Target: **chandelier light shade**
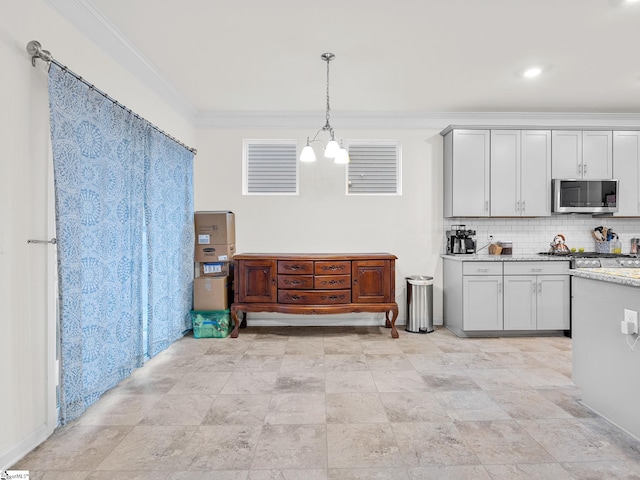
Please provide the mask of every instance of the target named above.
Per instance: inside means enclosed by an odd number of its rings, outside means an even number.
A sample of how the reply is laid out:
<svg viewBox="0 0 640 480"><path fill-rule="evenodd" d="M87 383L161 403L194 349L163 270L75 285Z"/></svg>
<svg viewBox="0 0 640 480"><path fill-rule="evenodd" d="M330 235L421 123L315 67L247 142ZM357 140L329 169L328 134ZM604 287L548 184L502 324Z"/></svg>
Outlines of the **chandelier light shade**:
<svg viewBox="0 0 640 480"><path fill-rule="evenodd" d="M325 125L317 131L313 139L307 138L307 142L301 153L300 158L300 162L316 162L316 156L311 143L318 142L325 143L318 139L318 135L322 132L328 132L329 136L329 140L324 149L324 157L329 158L333 158L336 164L344 164L349 163L349 156L347 150L342 146L342 142L338 143L335 138L334 130L330 124L330 77L329 64L336 56L332 53L323 53L320 58L326 62L326 110Z"/></svg>
<svg viewBox="0 0 640 480"><path fill-rule="evenodd" d="M317 161L316 160L315 152L310 144L309 136L308 138L307 136L307 143L305 147L303 149L300 156L300 161L308 163Z"/></svg>

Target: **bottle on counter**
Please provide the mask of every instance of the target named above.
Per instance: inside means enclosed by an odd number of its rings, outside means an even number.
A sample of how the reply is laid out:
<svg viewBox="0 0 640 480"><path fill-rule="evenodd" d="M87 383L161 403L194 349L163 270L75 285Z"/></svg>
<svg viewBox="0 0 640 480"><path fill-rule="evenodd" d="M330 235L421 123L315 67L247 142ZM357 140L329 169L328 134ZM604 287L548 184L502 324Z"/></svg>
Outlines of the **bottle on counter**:
<svg viewBox="0 0 640 480"><path fill-rule="evenodd" d="M620 240L616 237L614 240L610 241L610 252L616 254L621 254L622 252L622 246Z"/></svg>

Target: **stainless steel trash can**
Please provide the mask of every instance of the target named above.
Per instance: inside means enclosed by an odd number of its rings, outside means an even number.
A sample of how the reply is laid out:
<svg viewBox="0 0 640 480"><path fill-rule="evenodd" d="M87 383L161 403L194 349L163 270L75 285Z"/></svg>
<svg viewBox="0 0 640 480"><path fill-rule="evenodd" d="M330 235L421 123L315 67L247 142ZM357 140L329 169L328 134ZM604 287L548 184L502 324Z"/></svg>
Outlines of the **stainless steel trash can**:
<svg viewBox="0 0 640 480"><path fill-rule="evenodd" d="M433 277L420 275L406 276L406 301L407 311L406 326L405 330L414 333L429 333L434 331L433 324Z"/></svg>

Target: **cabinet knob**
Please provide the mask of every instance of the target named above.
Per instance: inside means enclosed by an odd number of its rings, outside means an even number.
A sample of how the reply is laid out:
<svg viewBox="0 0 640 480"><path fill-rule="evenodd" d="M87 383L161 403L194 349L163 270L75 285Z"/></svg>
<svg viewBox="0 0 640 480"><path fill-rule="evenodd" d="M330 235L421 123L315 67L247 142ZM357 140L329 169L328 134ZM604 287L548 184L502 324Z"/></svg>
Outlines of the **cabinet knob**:
<svg viewBox="0 0 640 480"><path fill-rule="evenodd" d="M525 211L525 201L522 201L521 205L522 209L522 213L526 212Z"/></svg>

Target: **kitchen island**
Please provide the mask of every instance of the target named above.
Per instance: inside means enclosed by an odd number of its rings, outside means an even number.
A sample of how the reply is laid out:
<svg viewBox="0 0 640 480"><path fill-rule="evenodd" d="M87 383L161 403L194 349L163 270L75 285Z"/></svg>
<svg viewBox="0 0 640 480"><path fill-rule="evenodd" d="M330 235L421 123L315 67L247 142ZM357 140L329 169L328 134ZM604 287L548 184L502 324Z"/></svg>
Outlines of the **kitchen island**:
<svg viewBox="0 0 640 480"><path fill-rule="evenodd" d="M630 347L639 335L626 335L621 332L621 322L624 318L624 309L640 312L640 268L586 268L571 270L572 280L572 327L573 381L582 391L582 400L585 405L634 436L640 439L640 341L633 351Z"/></svg>

